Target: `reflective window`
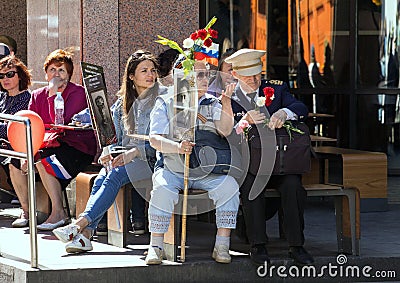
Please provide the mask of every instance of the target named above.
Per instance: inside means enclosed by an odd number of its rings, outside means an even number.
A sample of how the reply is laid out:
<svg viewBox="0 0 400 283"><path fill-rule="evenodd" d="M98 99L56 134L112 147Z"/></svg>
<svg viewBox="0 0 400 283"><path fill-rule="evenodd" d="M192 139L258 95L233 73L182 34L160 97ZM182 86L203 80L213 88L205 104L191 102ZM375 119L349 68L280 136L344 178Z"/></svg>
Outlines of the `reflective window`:
<svg viewBox="0 0 400 283"><path fill-rule="evenodd" d="M384 1L374 0L368 1L364 0L359 2L358 19L358 46L359 78L358 83L360 87L399 88L399 66L398 51L400 30L399 27L400 20L399 13L399 4L397 0L388 0Z"/></svg>
<svg viewBox="0 0 400 283"><path fill-rule="evenodd" d="M290 22L289 31L289 48L291 52L290 61L290 78L291 86L295 88L330 88L338 86L349 86L349 16L349 1L337 1L323 0L319 1L297 0L291 0L289 11Z"/></svg>
<svg viewBox="0 0 400 283"><path fill-rule="evenodd" d="M266 0L251 1L247 0L209 0L208 3L209 8L207 13L210 19L215 15L218 19L214 26L215 29L218 30L219 36L215 42L219 44L220 54L230 48L234 48L238 49L243 48L254 48L264 50L266 49L266 13ZM264 71L266 65L264 61Z"/></svg>
<svg viewBox="0 0 400 283"><path fill-rule="evenodd" d="M336 143L325 144L364 150L385 152L388 157L388 172L400 172L400 159L400 93L399 88L400 4L398 0L276 0L227 0L223 1L208 0L208 17L218 16L216 27L221 35L219 41L221 50L231 47L239 48L244 46L252 48L267 50L264 72L266 78L283 80L289 84L294 95L308 106L310 113L309 123L311 131L316 135L335 139Z"/></svg>

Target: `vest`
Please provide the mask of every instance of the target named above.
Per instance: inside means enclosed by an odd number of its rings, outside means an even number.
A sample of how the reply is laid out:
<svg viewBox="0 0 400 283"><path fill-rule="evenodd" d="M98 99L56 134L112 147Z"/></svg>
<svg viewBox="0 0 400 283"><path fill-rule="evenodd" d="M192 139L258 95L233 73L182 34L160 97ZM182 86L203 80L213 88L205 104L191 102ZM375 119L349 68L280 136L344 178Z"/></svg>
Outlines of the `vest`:
<svg viewBox="0 0 400 283"><path fill-rule="evenodd" d="M216 134L217 133L213 119L213 115L215 111L216 106L220 101L214 97L209 97L211 98L206 98L201 101L198 108L198 114L200 114L206 119L204 123L198 119L196 119L196 124L195 137L197 130L204 130L212 132ZM155 166L155 170L162 168L166 168L172 172L183 173L184 171L184 155L175 153L163 153L157 152L157 161ZM166 105L167 110L167 114L169 121L172 121L173 116L174 112L173 107L173 98L164 95L160 97ZM198 168L196 169L190 169L190 176L193 177L200 176L204 176L204 172ZM169 133L168 138L172 139L173 128L173 124L171 122L169 125Z"/></svg>

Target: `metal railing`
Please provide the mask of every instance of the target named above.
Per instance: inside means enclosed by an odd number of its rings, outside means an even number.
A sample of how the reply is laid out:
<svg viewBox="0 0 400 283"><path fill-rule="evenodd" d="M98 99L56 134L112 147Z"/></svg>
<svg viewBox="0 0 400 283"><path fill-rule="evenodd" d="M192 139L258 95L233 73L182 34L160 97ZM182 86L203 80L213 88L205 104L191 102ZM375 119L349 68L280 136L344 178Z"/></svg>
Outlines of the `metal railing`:
<svg viewBox="0 0 400 283"><path fill-rule="evenodd" d="M26 134L26 142L27 148L26 153L19 152L12 150L0 149L0 156L6 156L21 159L27 159L28 187L29 215L30 246L31 248L31 268L38 268L38 256L37 237L36 200L35 176L34 165L33 151L32 138L32 132L31 123L30 119L25 117L0 113L0 121L16 122L25 124Z"/></svg>

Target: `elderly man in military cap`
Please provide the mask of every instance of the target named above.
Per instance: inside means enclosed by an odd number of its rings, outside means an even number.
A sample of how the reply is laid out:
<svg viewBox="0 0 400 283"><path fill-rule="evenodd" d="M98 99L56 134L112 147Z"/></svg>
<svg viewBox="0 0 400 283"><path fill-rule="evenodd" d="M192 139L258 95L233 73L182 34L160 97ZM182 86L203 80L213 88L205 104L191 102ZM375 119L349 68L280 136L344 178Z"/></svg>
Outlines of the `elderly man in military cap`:
<svg viewBox="0 0 400 283"><path fill-rule="evenodd" d="M294 174L290 175L271 175L275 153L275 137L271 138L271 132L265 126L266 117L270 117L267 125L270 129L281 128L286 120L304 120L308 114L308 110L306 106L291 95L285 82L274 80L261 80L262 63L261 58L267 52L253 49L240 49L224 61L233 65L232 75L239 80L232 98L232 107L238 127L240 120L246 120L251 127L247 135L247 140L249 151L249 167L240 189L247 236L251 245L250 254L251 260L257 264L263 264L270 261L266 247L267 242L266 227L266 204L264 196L264 190L269 187L279 189L281 196L281 204L284 216L284 227L289 246L289 255L299 264L305 265L314 263L314 259L304 248L304 219L303 215L306 198L306 193L302 185L301 175ZM257 97L265 97L264 92L268 93L265 106L257 106Z"/></svg>

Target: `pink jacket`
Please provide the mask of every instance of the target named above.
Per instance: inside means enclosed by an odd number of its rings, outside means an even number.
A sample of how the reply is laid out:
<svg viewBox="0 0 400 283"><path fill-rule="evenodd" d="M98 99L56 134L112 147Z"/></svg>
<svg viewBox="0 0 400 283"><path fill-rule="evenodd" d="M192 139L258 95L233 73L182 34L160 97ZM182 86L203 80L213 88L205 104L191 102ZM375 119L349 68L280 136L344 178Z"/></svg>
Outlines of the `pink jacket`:
<svg viewBox="0 0 400 283"><path fill-rule="evenodd" d="M62 94L64 101L64 123L67 124L71 122L73 115L88 107L84 88L82 86L69 82ZM54 124L55 113L54 110L54 103L55 95L51 97L48 97L49 89L47 86L33 91L29 104L28 109L33 111L39 114L45 124ZM97 149L97 144L93 130L66 130L64 135L60 140L71 146L87 154L95 156Z"/></svg>

